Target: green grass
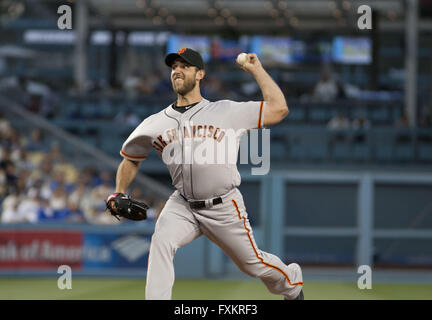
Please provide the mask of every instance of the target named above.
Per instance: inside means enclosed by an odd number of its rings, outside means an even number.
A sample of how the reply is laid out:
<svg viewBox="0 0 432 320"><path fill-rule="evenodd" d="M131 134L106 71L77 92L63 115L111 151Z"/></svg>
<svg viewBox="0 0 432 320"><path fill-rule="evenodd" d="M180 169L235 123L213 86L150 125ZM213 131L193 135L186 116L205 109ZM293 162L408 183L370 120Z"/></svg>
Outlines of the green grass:
<svg viewBox="0 0 432 320"><path fill-rule="evenodd" d="M0 300L21 299L40 299L45 300L58 299L123 300L145 299L145 279L129 279L77 278L72 280L72 290L58 290L56 278L18 278L14 279L0 279ZM427 299L432 299L432 284L417 285L403 284L374 284L372 290L359 290L355 283L342 283L308 282L304 287L305 299L312 300L318 299L333 300L361 300L366 299L371 300L386 299L390 300ZM194 280L179 280L175 284L173 290L173 299L182 300L282 300L281 296L271 295L259 280L239 281L216 281Z"/></svg>

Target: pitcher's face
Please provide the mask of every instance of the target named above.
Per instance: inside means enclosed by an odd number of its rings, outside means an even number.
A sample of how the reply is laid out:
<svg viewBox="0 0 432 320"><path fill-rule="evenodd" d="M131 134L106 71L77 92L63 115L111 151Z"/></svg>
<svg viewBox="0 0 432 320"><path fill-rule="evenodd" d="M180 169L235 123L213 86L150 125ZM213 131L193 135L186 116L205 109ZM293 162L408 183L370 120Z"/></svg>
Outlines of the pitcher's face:
<svg viewBox="0 0 432 320"><path fill-rule="evenodd" d="M199 70L196 67L189 64L181 59L176 59L172 65L171 78L172 86L174 91L178 94L184 96L195 88L197 79L197 74Z"/></svg>

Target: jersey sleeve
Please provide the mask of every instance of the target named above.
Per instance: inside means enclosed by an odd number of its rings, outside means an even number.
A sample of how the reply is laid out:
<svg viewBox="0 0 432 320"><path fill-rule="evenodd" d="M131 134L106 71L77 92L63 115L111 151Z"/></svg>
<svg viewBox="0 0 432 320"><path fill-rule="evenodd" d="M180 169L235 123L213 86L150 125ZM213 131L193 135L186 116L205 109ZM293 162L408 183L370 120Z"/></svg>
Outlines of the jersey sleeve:
<svg viewBox="0 0 432 320"><path fill-rule="evenodd" d="M123 144L120 151L120 155L125 158L134 161L140 161L145 160L152 149L152 140L151 136L148 132L148 126L150 122L150 118L147 118L133 131Z"/></svg>
<svg viewBox="0 0 432 320"><path fill-rule="evenodd" d="M258 101L238 102L230 101L230 117L232 121L233 128L238 129L259 129L263 128L265 103L264 101Z"/></svg>

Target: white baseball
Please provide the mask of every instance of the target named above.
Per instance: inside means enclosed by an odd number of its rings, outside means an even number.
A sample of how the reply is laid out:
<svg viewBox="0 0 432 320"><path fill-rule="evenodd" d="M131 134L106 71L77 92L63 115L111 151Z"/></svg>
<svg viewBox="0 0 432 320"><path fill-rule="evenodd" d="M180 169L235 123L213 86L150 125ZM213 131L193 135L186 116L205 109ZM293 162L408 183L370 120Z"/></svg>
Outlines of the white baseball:
<svg viewBox="0 0 432 320"><path fill-rule="evenodd" d="M245 64L247 60L247 54L245 53L240 53L237 57L237 62L241 65Z"/></svg>

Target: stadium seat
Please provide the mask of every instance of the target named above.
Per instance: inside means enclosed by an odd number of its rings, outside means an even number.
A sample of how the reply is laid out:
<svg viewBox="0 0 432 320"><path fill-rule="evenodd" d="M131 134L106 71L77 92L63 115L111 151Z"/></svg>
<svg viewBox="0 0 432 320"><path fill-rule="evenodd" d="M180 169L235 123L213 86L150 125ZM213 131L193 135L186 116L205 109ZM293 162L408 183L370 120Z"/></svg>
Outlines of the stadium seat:
<svg viewBox="0 0 432 320"><path fill-rule="evenodd" d="M414 147L413 145L405 144L397 144L399 145L395 145L394 154L396 160L401 161L406 161L413 160L414 158Z"/></svg>
<svg viewBox="0 0 432 320"><path fill-rule="evenodd" d="M92 136L81 136L81 138L85 143L89 144L94 147L98 147L99 145L99 138L95 136L91 135Z"/></svg>
<svg viewBox="0 0 432 320"><path fill-rule="evenodd" d="M286 151L286 147L284 143L279 141L273 141L270 146L270 149L271 159L279 160L283 159L287 156Z"/></svg>
<svg viewBox="0 0 432 320"><path fill-rule="evenodd" d="M102 103L100 106L100 116L106 119L111 119L115 117L117 111L111 103Z"/></svg>
<svg viewBox="0 0 432 320"><path fill-rule="evenodd" d="M121 126L113 126L111 122L110 124L109 122L107 123L100 123L98 127L98 131L99 137L105 140L106 140L106 137L113 139L116 137L120 137L122 132L125 128Z"/></svg>
<svg viewBox="0 0 432 320"><path fill-rule="evenodd" d="M419 150L418 148L419 154L418 152L419 160L424 161L432 161L432 144L428 144L423 143L419 144Z"/></svg>
<svg viewBox="0 0 432 320"><path fill-rule="evenodd" d="M332 158L335 160L346 160L350 159L351 155L351 148L349 144L347 143L335 143L332 148Z"/></svg>
<svg viewBox="0 0 432 320"><path fill-rule="evenodd" d="M97 112L96 111L96 107L94 104L90 103L84 103L81 108L81 112L84 118L87 119L91 119L95 117Z"/></svg>
<svg viewBox="0 0 432 320"><path fill-rule="evenodd" d="M309 144L306 146L307 152L307 156L312 160L324 160L328 158L329 153L327 144L323 144L319 143L320 144Z"/></svg>
<svg viewBox="0 0 432 320"><path fill-rule="evenodd" d="M380 161L389 161L393 160L394 155L395 133L392 128L374 128L371 138L373 142L374 156L375 160Z"/></svg>
<svg viewBox="0 0 432 320"><path fill-rule="evenodd" d="M391 161L393 158L393 146L391 145L381 145L377 144L376 146L375 144L375 159L378 161Z"/></svg>
<svg viewBox="0 0 432 320"><path fill-rule="evenodd" d="M152 110L150 110L148 105L144 104L137 104L135 105L134 105L132 110L134 114L136 114L139 118L143 119L147 117L151 114Z"/></svg>
<svg viewBox="0 0 432 320"><path fill-rule="evenodd" d="M373 108L370 113L370 120L374 123L389 123L393 121L389 118L389 111L385 108Z"/></svg>
<svg viewBox="0 0 432 320"><path fill-rule="evenodd" d="M354 144L352 148L352 155L353 159L358 160L365 161L370 160L371 156L371 152L370 147L369 145L365 143L360 143L362 144Z"/></svg>
<svg viewBox="0 0 432 320"><path fill-rule="evenodd" d="M309 121L319 123L324 123L329 121L330 117L330 113L327 109L323 108L311 108L309 111Z"/></svg>
<svg viewBox="0 0 432 320"><path fill-rule="evenodd" d="M112 156L116 156L118 155L124 141L122 139L116 138L112 138L110 139L102 139L100 142L100 149L108 154Z"/></svg>
<svg viewBox="0 0 432 320"><path fill-rule="evenodd" d="M357 108L353 110L352 114L352 118L354 119L359 117L362 116L366 119L369 119L368 110L364 108Z"/></svg>
<svg viewBox="0 0 432 320"><path fill-rule="evenodd" d="M291 159L296 160L303 160L307 159L307 149L305 145L299 144L292 144L290 147L290 152L289 154Z"/></svg>
<svg viewBox="0 0 432 320"><path fill-rule="evenodd" d="M305 109L302 109L301 107L299 108L295 108L291 110L287 118L292 121L298 122L302 122L305 121Z"/></svg>
<svg viewBox="0 0 432 320"><path fill-rule="evenodd" d="M400 119L403 114L403 107L399 108L393 108L392 113L392 117L391 121L394 123L395 123Z"/></svg>

